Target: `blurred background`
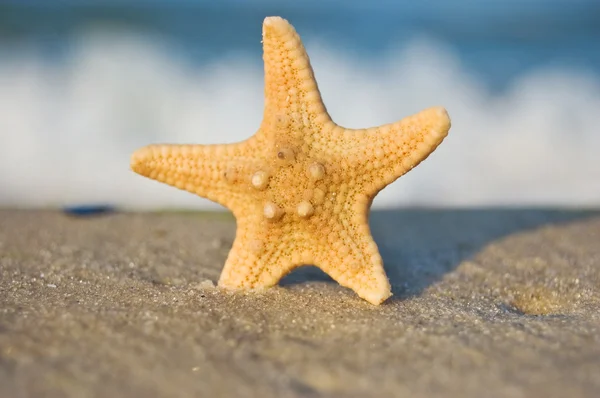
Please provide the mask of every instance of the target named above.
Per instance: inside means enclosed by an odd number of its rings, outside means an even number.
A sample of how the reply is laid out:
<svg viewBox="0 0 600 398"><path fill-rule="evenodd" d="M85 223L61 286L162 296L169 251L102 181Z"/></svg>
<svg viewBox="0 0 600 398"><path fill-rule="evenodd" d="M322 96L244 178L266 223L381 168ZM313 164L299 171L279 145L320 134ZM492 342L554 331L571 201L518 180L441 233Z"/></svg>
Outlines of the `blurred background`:
<svg viewBox="0 0 600 398"><path fill-rule="evenodd" d="M430 106L444 105L454 121L449 137L428 160L383 191L374 201L374 207L417 206L474 206L513 205L600 206L600 2L596 0L431 0L427 1L361 0L158 0L50 1L0 0L0 207L41 207L86 204L108 204L131 209L220 208L211 202L133 174L129 169L130 152L149 143L214 143L239 141L253 134L260 124L263 108L261 26L264 16L279 15L289 20L303 38L327 107L336 123L356 129L392 122Z"/></svg>

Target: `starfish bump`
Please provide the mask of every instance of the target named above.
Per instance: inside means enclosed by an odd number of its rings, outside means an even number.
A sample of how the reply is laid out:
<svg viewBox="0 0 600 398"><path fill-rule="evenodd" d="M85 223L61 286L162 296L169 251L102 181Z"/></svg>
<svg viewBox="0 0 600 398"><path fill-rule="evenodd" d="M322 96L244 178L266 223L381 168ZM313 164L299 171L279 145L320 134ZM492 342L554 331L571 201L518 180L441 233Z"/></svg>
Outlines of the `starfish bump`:
<svg viewBox="0 0 600 398"><path fill-rule="evenodd" d="M362 298L377 306L391 296L391 290L376 243L371 236L368 221L370 205L378 192L421 162L440 144L449 131L450 119L442 107L431 108L397 122L367 129L349 129L341 127L332 121L324 105L305 49L295 29L281 17L269 17L264 20L263 35L265 78L265 100L263 120L255 135L240 143L217 145L151 145L138 150L131 157L131 168L137 173L212 200L230 209L237 220L236 236L219 281L219 286L232 289L249 289L274 286L284 276L299 265L312 264L318 266L340 284L352 289Z"/></svg>

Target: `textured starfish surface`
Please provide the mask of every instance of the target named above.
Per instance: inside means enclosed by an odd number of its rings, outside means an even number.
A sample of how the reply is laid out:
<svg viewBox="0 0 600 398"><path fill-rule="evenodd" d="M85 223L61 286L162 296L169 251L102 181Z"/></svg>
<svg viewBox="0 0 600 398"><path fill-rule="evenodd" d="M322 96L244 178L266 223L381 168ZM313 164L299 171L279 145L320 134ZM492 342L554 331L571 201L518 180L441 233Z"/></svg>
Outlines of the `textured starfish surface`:
<svg viewBox="0 0 600 398"><path fill-rule="evenodd" d="M253 289L273 286L284 276L298 266L312 264L318 266L340 284L352 289L362 298L373 304L379 304L391 296L391 290L376 243L371 236L368 221L369 210L373 199L379 191L422 161L442 142L450 127L450 118L442 107L431 108L397 122L367 129L349 129L341 127L332 121L322 101L307 54L295 29L284 18L267 17L263 25L263 40L265 72L265 102L263 120L256 134L243 142L220 145L152 145L139 149L132 155L131 167L137 173L212 200L230 209L237 220L236 237L219 280L219 286L232 289Z"/></svg>

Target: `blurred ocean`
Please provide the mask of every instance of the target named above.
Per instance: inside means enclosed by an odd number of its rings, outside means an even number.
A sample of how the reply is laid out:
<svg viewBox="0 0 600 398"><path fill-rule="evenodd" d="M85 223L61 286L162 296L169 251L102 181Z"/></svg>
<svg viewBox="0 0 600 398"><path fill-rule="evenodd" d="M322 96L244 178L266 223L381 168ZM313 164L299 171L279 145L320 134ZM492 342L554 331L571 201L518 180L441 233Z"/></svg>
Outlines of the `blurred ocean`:
<svg viewBox="0 0 600 398"><path fill-rule="evenodd" d="M384 190L375 200L375 207L414 206L547 205L600 206L600 2L596 0L435 0L415 2L385 1L184 0L126 1L0 1L0 207L62 206L83 203L106 203L137 209L166 208L218 208L209 201L141 177L128 170L131 151L153 142L194 143L234 142L251 136L260 124L263 102L261 26L264 16L279 14L291 22L303 38L328 110L337 123L356 129L391 122L430 106L444 105L454 122L448 138L424 163Z"/></svg>

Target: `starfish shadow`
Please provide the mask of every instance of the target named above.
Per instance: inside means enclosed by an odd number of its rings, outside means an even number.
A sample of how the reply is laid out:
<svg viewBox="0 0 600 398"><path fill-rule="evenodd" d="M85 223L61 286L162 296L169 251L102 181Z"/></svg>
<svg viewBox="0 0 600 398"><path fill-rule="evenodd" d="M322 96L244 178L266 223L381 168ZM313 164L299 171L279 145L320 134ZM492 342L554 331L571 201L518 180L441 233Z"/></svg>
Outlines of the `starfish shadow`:
<svg viewBox="0 0 600 398"><path fill-rule="evenodd" d="M403 299L418 295L459 266L462 262L471 258L492 242L515 234L553 224L559 224L598 215L598 211L581 211L522 208L482 208L478 209L409 209L377 210L371 211L370 224L373 236L378 245L395 299ZM281 281L282 285L300 284L310 281L334 281L317 267L307 266L298 269L288 275Z"/></svg>

